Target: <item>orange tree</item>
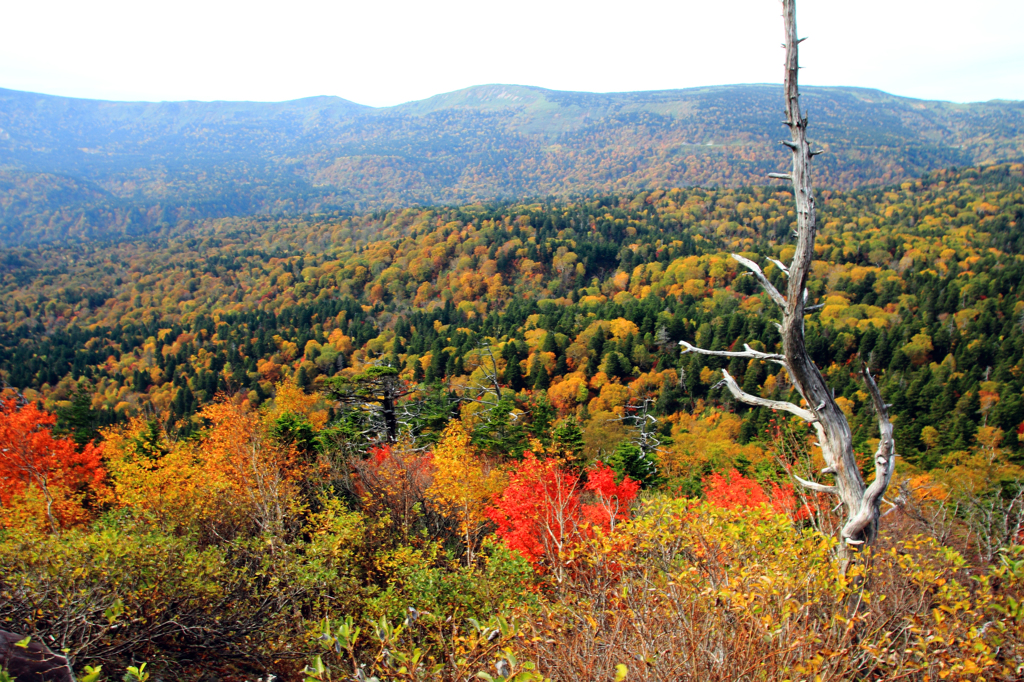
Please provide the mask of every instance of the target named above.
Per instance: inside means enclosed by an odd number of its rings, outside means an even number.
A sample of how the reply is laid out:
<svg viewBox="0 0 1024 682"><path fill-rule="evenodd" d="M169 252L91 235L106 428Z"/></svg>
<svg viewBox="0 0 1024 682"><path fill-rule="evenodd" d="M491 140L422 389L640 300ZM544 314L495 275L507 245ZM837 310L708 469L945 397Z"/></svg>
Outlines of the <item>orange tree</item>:
<svg viewBox="0 0 1024 682"><path fill-rule="evenodd" d="M102 448L90 443L79 449L71 438L54 438L51 429L57 419L54 415L40 409L34 403L20 404L14 399L0 400L0 498L5 514L4 525L12 524L17 516L38 521L43 515L51 531L55 533L62 527L82 522L89 517L88 505L102 490L106 473L100 462Z"/></svg>

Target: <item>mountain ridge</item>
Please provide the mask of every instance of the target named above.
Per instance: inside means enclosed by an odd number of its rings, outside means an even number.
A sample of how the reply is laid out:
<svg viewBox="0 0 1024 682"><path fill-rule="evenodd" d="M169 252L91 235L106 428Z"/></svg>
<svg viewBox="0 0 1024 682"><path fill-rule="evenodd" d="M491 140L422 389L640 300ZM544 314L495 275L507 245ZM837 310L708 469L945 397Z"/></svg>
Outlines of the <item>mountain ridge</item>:
<svg viewBox="0 0 1024 682"><path fill-rule="evenodd" d="M740 84L674 90L610 93L555 91L533 86L494 84L470 87L391 107L373 108L328 95L281 102L106 102L0 89L0 243L9 244L101 235L126 236L170 228L184 221L240 215L352 212L410 206L638 190L658 187L760 184L786 163L777 146L784 133L779 122L780 85ZM866 88L806 87L802 100L810 114L812 138L828 153L816 160L816 177L821 187L847 188L896 182L940 168L1024 159L1024 102L958 104L905 98Z"/></svg>

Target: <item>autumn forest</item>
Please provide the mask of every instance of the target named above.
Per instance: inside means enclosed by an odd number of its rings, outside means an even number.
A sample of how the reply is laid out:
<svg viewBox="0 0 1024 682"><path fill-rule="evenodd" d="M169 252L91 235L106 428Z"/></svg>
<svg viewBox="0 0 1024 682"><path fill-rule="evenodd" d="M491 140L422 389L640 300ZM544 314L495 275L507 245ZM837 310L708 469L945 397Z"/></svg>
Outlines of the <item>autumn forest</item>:
<svg viewBox="0 0 1024 682"><path fill-rule="evenodd" d="M848 567L836 562L844 516L828 491L828 468L814 425L770 406L805 403L782 358L782 315L770 292L785 289L796 250L797 209L791 184L762 177L778 165L757 133L710 150L669 149L683 137L701 139L750 121L685 124L674 95L606 96L604 118L556 130L546 114L597 105L560 93L523 88L518 110L469 90L371 115L350 103L330 103L348 157L272 139L256 158L198 143L178 175L138 160L171 144L148 128L102 142L118 149L101 156L58 154L68 135L101 135L57 127L41 157L8 136L0 185L0 627L63 655L81 680L747 680L1013 680L1024 674L1024 168L1016 106L979 105L965 114L992 125L985 136L951 122L959 115L936 104L902 121L921 134L867 155L873 136L844 89L817 89L835 155L824 160L802 328L805 346L850 427L857 469L871 481L881 437L866 370L888 406L898 463L881 506L879 537ZM689 98L748 98L756 119L761 92L738 89L687 94ZM487 129L480 116L500 119L501 144L454 132ZM403 137L428 141L397 154L371 146ZM286 154L302 171L261 185ZM205 113L185 113L204 135L220 135ZM287 102L277 116L314 116ZM431 159L429 171L394 159ZM763 403L738 400L730 383ZM591 155L604 165L587 177Z"/></svg>

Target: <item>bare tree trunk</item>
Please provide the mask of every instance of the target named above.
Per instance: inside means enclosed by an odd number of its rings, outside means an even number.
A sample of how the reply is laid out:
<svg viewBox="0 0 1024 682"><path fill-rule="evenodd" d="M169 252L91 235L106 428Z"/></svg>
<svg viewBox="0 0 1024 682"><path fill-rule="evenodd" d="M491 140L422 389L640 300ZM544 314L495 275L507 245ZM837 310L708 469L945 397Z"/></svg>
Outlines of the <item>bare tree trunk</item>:
<svg viewBox="0 0 1024 682"><path fill-rule="evenodd" d="M850 427L819 370L805 350L804 321L807 292L806 285L814 254L816 216L809 161L819 152L812 151L806 137L807 118L800 113L798 83L798 43L796 24L795 0L782 0L786 37L785 94L786 122L792 139L781 142L792 151L792 169L790 174L769 174L774 178L791 180L793 186L797 215L796 250L790 266L773 261L789 278L785 298L770 282L756 263L734 253L733 258L751 271L771 298L784 312L780 327L783 355L758 352L747 346L740 352L708 351L680 341L686 351L720 356L754 358L775 362L785 367L793 384L806 403L806 409L788 402L767 400L745 393L727 371L723 371L725 384L735 398L743 402L786 411L803 419L815 428L827 467L821 473L835 476L834 484L828 485L797 479L801 484L813 490L837 495L846 511L846 521L840 533L840 558L844 571L851 558L851 550L871 543L876 537L882 497L891 478L895 455L890 422L878 388L865 367L864 377L878 415L881 439L875 458L875 480L867 487L860 473L854 455Z"/></svg>

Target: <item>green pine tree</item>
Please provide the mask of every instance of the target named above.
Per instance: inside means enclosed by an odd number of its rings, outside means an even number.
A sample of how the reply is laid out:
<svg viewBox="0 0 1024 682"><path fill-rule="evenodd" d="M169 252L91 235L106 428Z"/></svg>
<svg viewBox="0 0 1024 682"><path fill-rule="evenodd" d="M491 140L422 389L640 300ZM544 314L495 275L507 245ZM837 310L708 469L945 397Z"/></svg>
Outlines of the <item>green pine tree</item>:
<svg viewBox="0 0 1024 682"><path fill-rule="evenodd" d="M529 408L530 421L529 434L548 446L551 442L550 426L556 413L548 398L545 390L541 390L534 393L534 398Z"/></svg>
<svg viewBox="0 0 1024 682"><path fill-rule="evenodd" d="M607 463L616 473L619 479L628 476L646 486L656 479L657 469L653 454L645 454L641 448L633 442L627 440L619 443L614 452Z"/></svg>
<svg viewBox="0 0 1024 682"><path fill-rule="evenodd" d="M555 446L564 452L569 459L577 459L581 457L584 447L583 431L580 427L580 423L575 416L570 416L558 422L552 432L552 438Z"/></svg>
<svg viewBox="0 0 1024 682"><path fill-rule="evenodd" d="M548 388L550 383L547 371L542 362L539 354L536 354L530 369L530 376L533 390L542 391Z"/></svg>

